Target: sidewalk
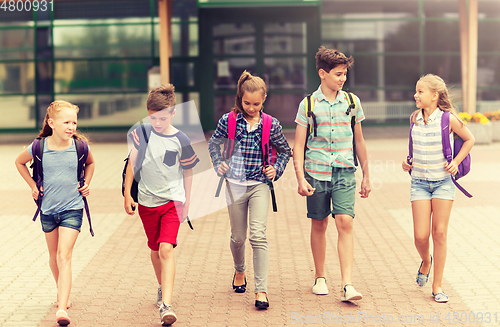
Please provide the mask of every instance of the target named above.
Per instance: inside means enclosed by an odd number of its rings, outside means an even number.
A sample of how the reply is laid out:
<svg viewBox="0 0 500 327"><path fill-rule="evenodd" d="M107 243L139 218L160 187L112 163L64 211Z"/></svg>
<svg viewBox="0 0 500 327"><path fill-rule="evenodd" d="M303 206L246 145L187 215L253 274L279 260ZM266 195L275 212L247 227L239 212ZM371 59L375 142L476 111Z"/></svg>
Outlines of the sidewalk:
<svg viewBox="0 0 500 327"><path fill-rule="evenodd" d="M356 198L355 239L353 282L365 298L355 303L339 302L340 280L339 262L336 251L337 233L332 219L327 234L327 277L330 295L316 296L310 291L314 280L314 267L309 242L310 221L306 218L305 199L297 195L293 166L290 162L283 177L275 183L278 205L278 213L269 212L267 233L270 254L269 289L270 310L257 312L254 307L252 252L248 241L246 246L248 291L243 294L234 294L231 285L234 270L229 245L230 228L227 211L223 209L193 221L194 232L185 224L181 225L176 250L176 274L173 305L179 320L172 326L287 326L316 324L337 325L386 326L392 323L404 326L480 326L470 320L482 316L483 326L497 326L500 319L500 243L499 196L500 144L474 147L472 154L472 171L461 184L475 196L470 200L458 191L451 216L448 240L448 257L445 272L444 289L451 299L447 304L436 304L431 297L432 274L428 285L421 289L414 282L420 260L413 244L413 231L409 195L409 176L399 168L407 152L406 130L374 129L366 132L373 190L368 199ZM124 143L108 144L92 144L96 167L89 200L95 237L91 237L85 220L73 253L73 287L71 295L72 306L69 311L73 326L161 326L158 311L155 305L157 287L141 222L137 215L127 217L122 207L121 174L128 147ZM0 237L3 241L0 246L0 326L55 326L55 310L56 289L48 264L48 254L39 221L31 222L35 207L28 188L15 169L14 159L22 149L22 145L0 145L0 162ZM216 187L205 186L206 201L212 202ZM293 143L293 133L287 133L287 138Z"/></svg>

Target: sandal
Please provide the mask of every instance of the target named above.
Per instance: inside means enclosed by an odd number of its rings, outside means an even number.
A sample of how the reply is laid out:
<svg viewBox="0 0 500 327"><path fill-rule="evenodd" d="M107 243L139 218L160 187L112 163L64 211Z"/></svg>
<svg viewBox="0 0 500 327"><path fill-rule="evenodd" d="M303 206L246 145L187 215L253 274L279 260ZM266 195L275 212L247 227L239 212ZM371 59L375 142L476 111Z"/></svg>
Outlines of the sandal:
<svg viewBox="0 0 500 327"><path fill-rule="evenodd" d="M449 297L442 291L435 294L432 291L432 296L433 296L435 301L439 303L445 303L449 301Z"/></svg>
<svg viewBox="0 0 500 327"><path fill-rule="evenodd" d="M56 312L56 323L60 325L61 326L66 326L70 324L71 322L71 321L66 311L61 309ZM62 313L65 315L60 315L58 314Z"/></svg>

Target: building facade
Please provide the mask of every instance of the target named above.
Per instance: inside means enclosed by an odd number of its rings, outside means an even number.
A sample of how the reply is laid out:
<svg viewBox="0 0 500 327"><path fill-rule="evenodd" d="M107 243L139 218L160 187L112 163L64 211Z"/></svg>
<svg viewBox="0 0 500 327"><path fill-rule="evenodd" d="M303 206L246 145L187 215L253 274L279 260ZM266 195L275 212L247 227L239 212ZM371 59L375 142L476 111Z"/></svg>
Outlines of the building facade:
<svg viewBox="0 0 500 327"><path fill-rule="evenodd" d="M213 130L219 117L233 107L237 78L245 69L264 78L269 88L264 110L280 119L285 127L292 127L298 104L303 97L317 88L319 80L315 71L314 54L320 45L335 48L354 57L354 67L349 71L346 87L360 97L368 121L405 120L414 109L413 95L416 80L425 73L439 74L450 85L455 102L461 107L461 74L458 0L324 0L320 1L286 0L267 1L209 0L172 0L172 57L170 61L170 80L176 87L179 102L194 100L204 129ZM158 4L156 0L140 0L18 1L0 1L0 131L33 131L39 129L47 106L53 100L64 99L80 106L79 126L93 130L125 130L146 115L145 104L152 70L159 65L159 31ZM500 110L500 25L500 0L478 0L478 66L477 111ZM197 117L183 117L182 123L197 122Z"/></svg>

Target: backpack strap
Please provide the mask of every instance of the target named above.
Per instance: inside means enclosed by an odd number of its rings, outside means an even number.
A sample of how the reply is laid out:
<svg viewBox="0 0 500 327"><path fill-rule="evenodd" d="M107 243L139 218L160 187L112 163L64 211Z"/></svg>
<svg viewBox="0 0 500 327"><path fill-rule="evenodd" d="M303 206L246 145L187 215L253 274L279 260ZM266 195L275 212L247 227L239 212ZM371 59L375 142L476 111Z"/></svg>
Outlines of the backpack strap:
<svg viewBox="0 0 500 327"><path fill-rule="evenodd" d="M270 137L270 133L272 125L272 117L266 113L262 112L261 114L262 118L262 138L261 142L263 157L263 161L266 166L271 164L269 157Z"/></svg>
<svg viewBox="0 0 500 327"><path fill-rule="evenodd" d="M235 141L236 129L237 124L236 119L237 114L233 110L228 115L228 128L227 132L228 136L227 142L224 148L223 154L224 160L228 160L231 156L233 154ZM224 179L226 175L222 175L219 180L218 186L216 192L215 197L219 197Z"/></svg>
<svg viewBox="0 0 500 327"><path fill-rule="evenodd" d="M413 157L413 147L412 134L412 130L414 126L414 122L413 121L415 113L415 112L411 114L410 120L410 124L409 139L409 143L408 147L409 149L409 153L407 157L407 162L410 166L411 164L411 160ZM411 170L410 168L409 173L411 176Z"/></svg>
<svg viewBox="0 0 500 327"><path fill-rule="evenodd" d="M80 140L74 139L75 146L76 148L78 161L77 172L77 176L79 184L79 187L81 187L85 184L84 171L85 164L87 160L89 150L87 142L84 140ZM86 214L88 219L90 232L93 238L94 234L92 227L91 220L90 211L86 197L82 197L83 199Z"/></svg>
<svg viewBox="0 0 500 327"><path fill-rule="evenodd" d="M235 111L231 111L228 115L228 141L227 146L225 149L225 154L226 160L230 158L233 153L234 149L235 138L236 132L236 127L237 123L236 118L237 115Z"/></svg>
<svg viewBox="0 0 500 327"><path fill-rule="evenodd" d="M77 175L78 177L79 182L85 182L84 175L84 167L88 157L88 154L89 150L87 142L84 140L78 140L76 139L74 140L78 157ZM84 185L79 185L82 186Z"/></svg>
<svg viewBox="0 0 500 327"><path fill-rule="evenodd" d="M186 219L189 226L191 230L195 230L194 229L193 227L190 219L189 216L186 216Z"/></svg>
<svg viewBox="0 0 500 327"><path fill-rule="evenodd" d="M271 145L270 141L272 125L273 121L272 116L269 115L263 112L262 113L262 119L263 123L262 128L262 148L264 152L264 143L269 144L268 146L268 150L270 147L271 156L269 159L269 164L273 166L277 159L277 151L276 147Z"/></svg>
<svg viewBox="0 0 500 327"><path fill-rule="evenodd" d="M314 113L313 114L314 104L314 98L312 98L312 94L308 94L304 99L305 113L308 126L307 127L306 131L306 135L304 147L304 165L305 163L306 154L307 148L307 143L310 135L314 132L313 136L314 135L317 136L317 126L316 117Z"/></svg>
<svg viewBox="0 0 500 327"><path fill-rule="evenodd" d="M134 171L134 177L136 181L140 181L140 168L142 167L142 163L145 157L145 152L146 154L147 147L152 130L152 127L146 125L141 122L138 128L140 128L142 132L143 136L143 141L139 136L139 148L137 158L138 159L135 164Z"/></svg>
<svg viewBox="0 0 500 327"><path fill-rule="evenodd" d="M448 164L453 160L453 153L451 147L449 130L450 130L450 111L444 111L441 120L441 126L442 142L443 154L446 159ZM456 180L455 176L452 175L452 180L456 187L465 195L470 198L473 196L463 188Z"/></svg>
<svg viewBox="0 0 500 327"><path fill-rule="evenodd" d="M266 113L262 112L261 114L262 118L262 135L261 140L263 155L263 162L265 167L266 167L272 164L269 157L270 137L270 133L272 125L272 117ZM277 212L277 206L274 188L272 181L268 179L267 181L271 194L272 204L273 208L273 212Z"/></svg>
<svg viewBox="0 0 500 327"><path fill-rule="evenodd" d="M451 147L449 132L450 112L444 110L442 115L441 122L441 126L442 142L443 154L448 164L453 160L453 155Z"/></svg>
<svg viewBox="0 0 500 327"><path fill-rule="evenodd" d="M276 198L275 194L274 187L272 180L269 179L268 180L266 176L268 186L270 190L272 203L273 208L273 212L277 212L277 205ZM264 166L268 167L269 157L269 153L268 144L266 144L264 149L266 152L265 157Z"/></svg>
<svg viewBox="0 0 500 327"><path fill-rule="evenodd" d="M353 136L353 151L354 165L358 167L358 164L356 152L356 146L354 134L354 129L356 124L356 120L357 110L358 109L357 104L351 92L348 92L344 91L344 92L347 96L348 103L349 105L345 115L351 115L351 128Z"/></svg>
<svg viewBox="0 0 500 327"><path fill-rule="evenodd" d="M314 103L315 101L313 97L312 99L312 94L310 94L306 96L305 100L305 112L308 125L308 129L306 141L310 134L313 134L315 138L316 136L317 138L317 130L318 126L317 123L316 116L313 111L314 109Z"/></svg>
<svg viewBox="0 0 500 327"><path fill-rule="evenodd" d="M41 191L41 188L43 184L43 169L42 162L44 143L44 139L37 137L33 142L32 147L33 161L34 159L33 166L33 178L36 183L39 192L38 197L35 201L37 208L32 221L35 221L41 211L41 207L43 195Z"/></svg>
<svg viewBox="0 0 500 327"><path fill-rule="evenodd" d="M349 105L347 111L346 110L346 115L356 116L358 107L354 97L352 93L347 91L343 91L346 95L347 100Z"/></svg>

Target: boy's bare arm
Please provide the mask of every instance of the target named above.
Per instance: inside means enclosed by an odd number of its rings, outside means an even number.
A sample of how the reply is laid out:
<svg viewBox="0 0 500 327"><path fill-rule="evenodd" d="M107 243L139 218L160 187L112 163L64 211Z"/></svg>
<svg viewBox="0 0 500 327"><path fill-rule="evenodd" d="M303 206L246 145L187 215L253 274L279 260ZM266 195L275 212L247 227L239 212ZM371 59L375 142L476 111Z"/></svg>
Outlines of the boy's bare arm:
<svg viewBox="0 0 500 327"><path fill-rule="evenodd" d="M307 134L307 128L297 124L296 129L294 142L293 155L293 162L297 180L300 180L304 178L304 169L303 171L304 160L305 142Z"/></svg>
<svg viewBox="0 0 500 327"><path fill-rule="evenodd" d="M362 132L361 123L356 123L354 130L354 134L356 146L356 154L355 154L358 158L359 163L361 167L363 175L363 180L362 180L360 193L362 198L367 198L371 190L369 175L368 157L367 153L366 144Z"/></svg>
<svg viewBox="0 0 500 327"><path fill-rule="evenodd" d="M315 189L306 181L304 171L304 156L305 146L307 134L307 127L302 126L297 124L294 143L293 155L293 159L294 167L298 184L298 193L303 196L308 196L313 194Z"/></svg>

